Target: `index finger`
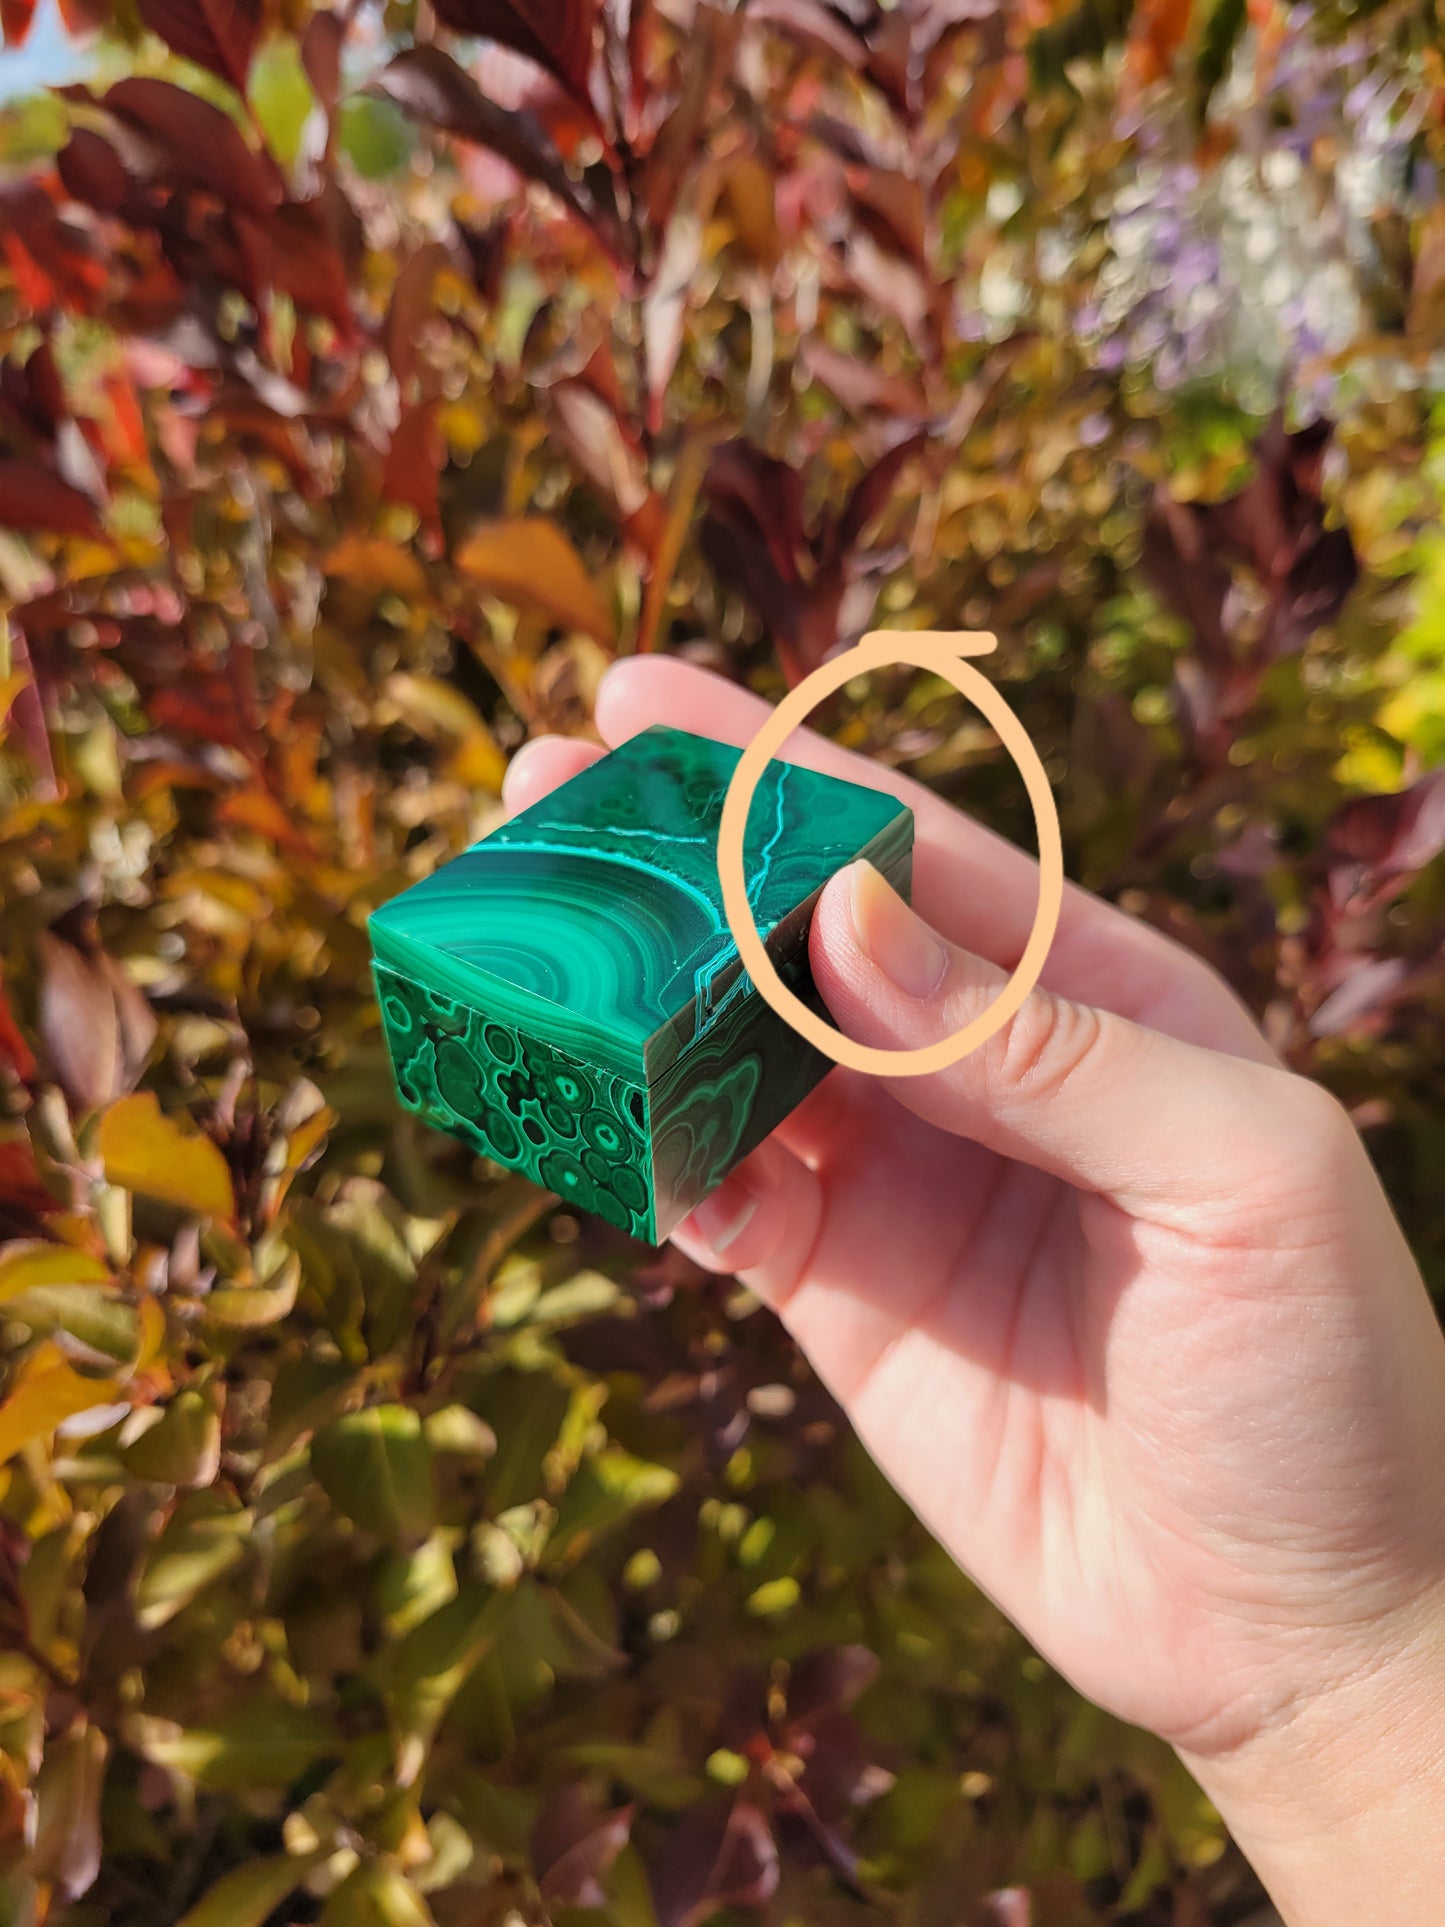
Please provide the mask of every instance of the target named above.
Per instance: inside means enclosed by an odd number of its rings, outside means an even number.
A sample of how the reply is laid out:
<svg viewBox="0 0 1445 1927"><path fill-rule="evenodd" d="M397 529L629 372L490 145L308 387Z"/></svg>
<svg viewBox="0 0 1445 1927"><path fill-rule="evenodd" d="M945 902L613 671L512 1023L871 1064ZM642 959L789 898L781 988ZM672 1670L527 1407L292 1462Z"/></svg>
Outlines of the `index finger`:
<svg viewBox="0 0 1445 1927"><path fill-rule="evenodd" d="M947 940L1011 971L1018 962L1033 923L1038 884L1035 860L909 778L803 728L790 736L782 752L789 761L895 795L913 809L917 821L912 896L921 913ZM1106 902L1071 884L1066 887L1057 936L1041 979L1046 988L1186 1040L1269 1063L1278 1062L1245 1007L1202 959ZM733 682L674 657L628 657L607 671L598 693L595 721L605 741L614 747L649 726L664 724L744 747L769 713L766 702Z"/></svg>

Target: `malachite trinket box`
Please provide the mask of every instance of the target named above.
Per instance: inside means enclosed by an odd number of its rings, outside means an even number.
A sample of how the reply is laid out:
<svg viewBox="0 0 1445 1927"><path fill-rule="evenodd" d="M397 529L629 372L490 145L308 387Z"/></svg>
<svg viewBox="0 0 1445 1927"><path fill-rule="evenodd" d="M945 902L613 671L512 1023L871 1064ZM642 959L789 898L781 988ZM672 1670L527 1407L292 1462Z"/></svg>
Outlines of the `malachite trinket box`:
<svg viewBox="0 0 1445 1927"><path fill-rule="evenodd" d="M371 915L370 931L380 1009L402 1104L482 1153L640 1238L658 1242L814 1088L830 1064L769 1008L744 972L724 914L716 856L723 801L740 752L696 735L654 727L618 748ZM782 978L800 997L813 998L806 943L814 905L825 882L852 859L866 857L905 895L911 883L913 812L884 793L776 761L760 782L751 810L744 857L755 921Z"/></svg>

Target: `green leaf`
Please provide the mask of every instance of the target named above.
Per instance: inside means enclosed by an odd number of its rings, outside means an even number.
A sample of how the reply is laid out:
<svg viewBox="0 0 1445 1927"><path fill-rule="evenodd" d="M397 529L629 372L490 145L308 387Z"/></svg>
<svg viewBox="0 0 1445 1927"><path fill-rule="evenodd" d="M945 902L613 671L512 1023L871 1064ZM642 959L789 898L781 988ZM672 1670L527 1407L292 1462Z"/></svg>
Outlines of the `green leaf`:
<svg viewBox="0 0 1445 1927"><path fill-rule="evenodd" d="M395 1866L383 1861L363 1864L330 1896L321 1916L321 1927L434 1927L434 1918L419 1892Z"/></svg>
<svg viewBox="0 0 1445 1927"><path fill-rule="evenodd" d="M498 1449L486 1473L484 1490L488 1506L494 1515L542 1494L545 1483L543 1469L545 1458L558 1439L570 1403L567 1389L539 1373L503 1375L488 1385L482 1413L498 1438Z"/></svg>
<svg viewBox="0 0 1445 1927"><path fill-rule="evenodd" d="M250 1512L209 1512L198 1514L181 1510L168 1522L146 1556L136 1585L135 1604L137 1623L147 1632L165 1625L204 1591L242 1560L253 1524Z"/></svg>
<svg viewBox="0 0 1445 1927"><path fill-rule="evenodd" d="M380 180L396 174L409 161L415 138L405 116L390 103L368 96L359 96L344 102L340 112L340 144L343 152L363 177L369 180Z"/></svg>
<svg viewBox="0 0 1445 1927"><path fill-rule="evenodd" d="M224 1875L184 1917L178 1927L263 1927L271 1914L280 1907L317 1863L320 1855L301 1856L281 1855L255 1860Z"/></svg>
<svg viewBox="0 0 1445 1927"><path fill-rule="evenodd" d="M546 1564L550 1566L585 1552L600 1537L635 1513L661 1505L677 1491L680 1479L670 1467L648 1463L615 1446L611 1446L579 1468L561 1501L556 1521L546 1546Z"/></svg>
<svg viewBox="0 0 1445 1927"><path fill-rule="evenodd" d="M294 39L279 34L264 47L252 69L248 92L258 122L273 153L287 169L295 166L300 155L308 121L318 105Z"/></svg>
<svg viewBox="0 0 1445 1927"><path fill-rule="evenodd" d="M515 1596L473 1583L461 1588L455 1597L410 1632L390 1654L386 1665L387 1697L397 1725L404 1737L396 1774L403 1785L415 1780L435 1730L469 1675L502 1637Z"/></svg>
<svg viewBox="0 0 1445 1927"><path fill-rule="evenodd" d="M316 1477L334 1506L357 1526L397 1547L417 1546L428 1538L435 1526L435 1497L432 1458L419 1415L404 1405L376 1406L342 1416L314 1436L310 1458Z"/></svg>
<svg viewBox="0 0 1445 1927"><path fill-rule="evenodd" d="M294 1309L301 1275L301 1260L295 1252L289 1252L274 1276L265 1283L246 1286L221 1287L210 1292L202 1302L202 1313L208 1323L238 1329L260 1329L277 1323Z"/></svg>
<svg viewBox="0 0 1445 1927"><path fill-rule="evenodd" d="M336 1750L336 1740L318 1716L276 1699L250 1699L230 1716L209 1726L191 1728L175 1733L147 1729L140 1749L153 1763L184 1775L209 1790L284 1789L319 1759Z"/></svg>
<svg viewBox="0 0 1445 1927"><path fill-rule="evenodd" d="M333 1419L347 1402L359 1402L361 1380L357 1370L344 1359L330 1359L306 1355L283 1362L276 1373L269 1404L266 1455L268 1461L283 1457L302 1437Z"/></svg>
<svg viewBox="0 0 1445 1927"><path fill-rule="evenodd" d="M20 1292L5 1304L4 1311L35 1333L47 1336L61 1330L98 1357L120 1364L129 1364L135 1360L139 1341L139 1325L136 1311L116 1294L87 1283L55 1283Z"/></svg>
<svg viewBox="0 0 1445 1927"><path fill-rule="evenodd" d="M413 1553L392 1555L381 1570L376 1587L376 1601L383 1615L387 1634L397 1638L419 1624L457 1595L457 1580L450 1551L441 1535L434 1535Z"/></svg>
<svg viewBox="0 0 1445 1927"><path fill-rule="evenodd" d="M207 1486L214 1481L219 1467L221 1432L219 1415L203 1393L188 1389L177 1394L161 1412L159 1418L124 1447L123 1458L128 1470L137 1478L187 1488Z"/></svg>
<svg viewBox="0 0 1445 1927"><path fill-rule="evenodd" d="M88 1891L98 1875L102 1853L101 1800L109 1748L105 1734L82 1721L47 1746L37 1786L38 1814L34 1844L28 1862L31 1871L53 1886L60 1901L71 1902Z"/></svg>

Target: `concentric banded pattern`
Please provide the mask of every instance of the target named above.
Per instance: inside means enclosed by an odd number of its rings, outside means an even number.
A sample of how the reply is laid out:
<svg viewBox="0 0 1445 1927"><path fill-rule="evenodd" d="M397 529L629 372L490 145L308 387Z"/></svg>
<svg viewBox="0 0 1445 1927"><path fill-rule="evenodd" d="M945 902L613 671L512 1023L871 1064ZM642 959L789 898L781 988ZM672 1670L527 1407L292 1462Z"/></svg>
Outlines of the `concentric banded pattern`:
<svg viewBox="0 0 1445 1927"><path fill-rule="evenodd" d="M370 924L381 1008L403 1102L474 1147L639 1236L660 1237L817 1082L828 1066L753 994L725 921L715 857L722 805L739 752L706 739L660 728L644 732L374 914ZM806 935L820 887L846 862L865 854L905 889L911 865L912 813L882 793L777 763L757 791L746 844L750 897L759 929L780 965L807 992Z"/></svg>

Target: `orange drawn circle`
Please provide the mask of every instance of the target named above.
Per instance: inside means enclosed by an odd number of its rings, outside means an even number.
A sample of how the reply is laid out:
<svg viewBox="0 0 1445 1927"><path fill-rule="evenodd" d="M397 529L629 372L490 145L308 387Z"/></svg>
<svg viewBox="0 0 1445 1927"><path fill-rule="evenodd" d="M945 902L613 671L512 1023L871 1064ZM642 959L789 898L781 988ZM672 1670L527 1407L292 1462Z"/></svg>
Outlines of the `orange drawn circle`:
<svg viewBox="0 0 1445 1927"><path fill-rule="evenodd" d="M1058 926L1064 882L1060 825L1049 781L1034 745L1002 694L964 658L991 652L997 639L984 633L876 632L805 678L771 714L743 752L726 793L719 834L717 860L726 917L743 964L758 993L791 1028L836 1063L874 1075L897 1077L930 1074L956 1063L988 1040L1018 1011L1038 981ZM899 663L939 674L972 702L992 725L1024 779L1034 815L1040 868L1038 904L1030 936L1013 976L985 1010L952 1035L927 1046L898 1050L869 1047L846 1037L815 1014L783 984L760 937L749 905L744 867L744 841L750 807L759 781L790 735L822 700L862 673Z"/></svg>

